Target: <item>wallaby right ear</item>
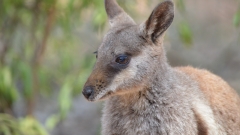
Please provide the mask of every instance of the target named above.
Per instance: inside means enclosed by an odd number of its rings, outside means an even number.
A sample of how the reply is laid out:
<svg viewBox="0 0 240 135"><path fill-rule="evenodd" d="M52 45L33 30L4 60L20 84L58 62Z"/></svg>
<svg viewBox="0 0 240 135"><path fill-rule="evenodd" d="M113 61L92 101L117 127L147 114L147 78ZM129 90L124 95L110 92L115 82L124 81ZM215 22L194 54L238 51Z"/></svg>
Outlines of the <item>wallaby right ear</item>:
<svg viewBox="0 0 240 135"><path fill-rule="evenodd" d="M141 24L141 30L143 34L146 38L150 38L154 44L158 38L159 37L163 34L170 25L172 23L174 16L174 5L172 1L165 1L161 3L153 10L153 11L149 18L148 19L145 23Z"/></svg>

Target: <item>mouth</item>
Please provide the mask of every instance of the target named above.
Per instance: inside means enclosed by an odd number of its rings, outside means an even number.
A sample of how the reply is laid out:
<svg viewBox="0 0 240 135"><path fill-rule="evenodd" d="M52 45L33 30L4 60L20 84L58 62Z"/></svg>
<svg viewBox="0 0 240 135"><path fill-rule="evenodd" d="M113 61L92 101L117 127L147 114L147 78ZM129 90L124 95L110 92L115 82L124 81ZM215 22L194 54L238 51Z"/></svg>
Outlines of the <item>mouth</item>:
<svg viewBox="0 0 240 135"><path fill-rule="evenodd" d="M87 100L92 102L97 101L101 101L105 100L109 97L115 94L114 93L113 91L110 91L108 92L107 93L103 95L99 95L95 96L93 95L88 98L87 99Z"/></svg>
<svg viewBox="0 0 240 135"><path fill-rule="evenodd" d="M103 96L100 98L99 99L99 100L103 100L112 95L114 94L112 93L114 92L110 91L108 92Z"/></svg>
<svg viewBox="0 0 240 135"><path fill-rule="evenodd" d="M94 102L95 100L96 99L92 96L91 96L88 98L84 97L89 101Z"/></svg>

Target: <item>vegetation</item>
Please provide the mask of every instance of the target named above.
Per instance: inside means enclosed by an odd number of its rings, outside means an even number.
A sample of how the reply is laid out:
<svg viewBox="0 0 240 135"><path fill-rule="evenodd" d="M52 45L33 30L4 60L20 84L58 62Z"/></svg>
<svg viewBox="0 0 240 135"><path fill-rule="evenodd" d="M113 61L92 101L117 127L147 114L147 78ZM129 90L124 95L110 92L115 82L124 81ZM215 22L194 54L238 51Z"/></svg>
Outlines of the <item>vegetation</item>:
<svg viewBox="0 0 240 135"><path fill-rule="evenodd" d="M44 126L50 129L54 129L55 125L65 118L71 108L72 98L76 95L80 94L83 85L90 71L95 59L88 48L82 44L83 37L79 37L83 22L89 21L93 31L100 32L104 29L107 18L102 0L22 0L0 0L0 114L0 135L46 135L48 134L35 118L34 111L36 107L36 102L39 96L49 96L55 93L58 93L58 106L59 112L48 118ZM187 22L183 20L179 25L179 36L187 46L191 46L192 42L192 36L191 29ZM13 106L19 98L24 99L27 109L25 114L19 118L13 110ZM184 16L185 12L184 0L176 0L179 12ZM233 19L233 23L238 28L240 24L240 7ZM120 3L126 10L130 9L133 1L124 0Z"/></svg>

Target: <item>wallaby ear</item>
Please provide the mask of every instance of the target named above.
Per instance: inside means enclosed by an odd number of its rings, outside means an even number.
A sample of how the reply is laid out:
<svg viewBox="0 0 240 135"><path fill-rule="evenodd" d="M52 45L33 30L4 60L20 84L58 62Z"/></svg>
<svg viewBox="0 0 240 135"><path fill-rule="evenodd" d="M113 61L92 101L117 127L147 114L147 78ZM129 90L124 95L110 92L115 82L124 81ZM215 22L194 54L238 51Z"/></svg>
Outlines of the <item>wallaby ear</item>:
<svg viewBox="0 0 240 135"><path fill-rule="evenodd" d="M151 38L151 39L154 43L158 38L159 36L163 34L170 25L172 23L174 16L174 5L172 1L164 1L155 7L155 8L148 19L145 23L141 24L141 30L146 38Z"/></svg>
<svg viewBox="0 0 240 135"><path fill-rule="evenodd" d="M112 28L113 27L123 25L135 25L135 23L133 19L126 13L125 12L117 3L116 0L105 0L105 7L109 20L109 22Z"/></svg>

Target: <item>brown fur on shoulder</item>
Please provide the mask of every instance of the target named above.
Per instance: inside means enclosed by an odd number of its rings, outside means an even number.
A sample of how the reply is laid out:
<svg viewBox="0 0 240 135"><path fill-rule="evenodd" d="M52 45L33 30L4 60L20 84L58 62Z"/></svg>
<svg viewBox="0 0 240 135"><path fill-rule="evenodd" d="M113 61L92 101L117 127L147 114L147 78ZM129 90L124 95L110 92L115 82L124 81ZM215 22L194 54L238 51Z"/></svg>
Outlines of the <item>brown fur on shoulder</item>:
<svg viewBox="0 0 240 135"><path fill-rule="evenodd" d="M235 132L239 135L240 133L240 102L238 94L223 80L219 77L213 74L206 70L198 69L189 66L187 67L177 67L177 69L182 71L191 77L198 82L200 89L204 94L204 95L210 104L211 107L215 116L219 123L223 125L224 129L226 129L228 134L232 134Z"/></svg>

